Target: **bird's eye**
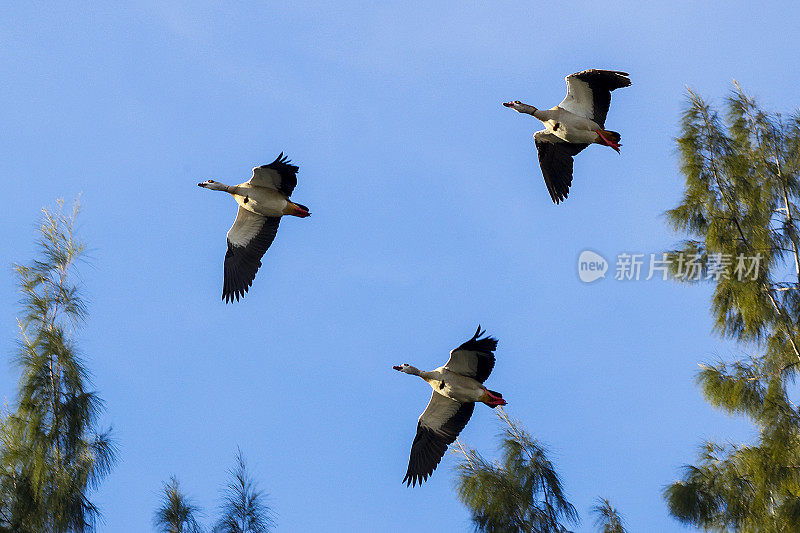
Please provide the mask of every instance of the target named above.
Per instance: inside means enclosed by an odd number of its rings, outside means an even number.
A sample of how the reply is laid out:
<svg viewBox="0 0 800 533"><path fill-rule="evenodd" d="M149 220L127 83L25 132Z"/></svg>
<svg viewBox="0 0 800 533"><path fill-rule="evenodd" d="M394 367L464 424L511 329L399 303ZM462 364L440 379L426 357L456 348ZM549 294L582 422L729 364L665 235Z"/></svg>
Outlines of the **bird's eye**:
<svg viewBox="0 0 800 533"><path fill-rule="evenodd" d="M518 100L513 103L517 104L521 104L521 101L518 101Z"/></svg>
<svg viewBox="0 0 800 533"><path fill-rule="evenodd" d="M210 180L209 178L208 183L215 183L214 180Z"/></svg>

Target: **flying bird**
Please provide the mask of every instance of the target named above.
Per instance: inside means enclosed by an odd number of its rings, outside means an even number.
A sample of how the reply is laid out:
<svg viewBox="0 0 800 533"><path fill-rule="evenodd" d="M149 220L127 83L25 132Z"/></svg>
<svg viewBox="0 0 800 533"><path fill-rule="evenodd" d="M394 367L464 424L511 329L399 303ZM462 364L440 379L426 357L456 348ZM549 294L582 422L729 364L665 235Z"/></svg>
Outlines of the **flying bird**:
<svg viewBox="0 0 800 533"><path fill-rule="evenodd" d="M573 175L573 157L592 143L606 145L619 152L620 133L603 129L611 100L611 91L632 85L626 72L590 69L566 76L567 94L561 103L547 111L516 101L502 104L519 112L532 115L544 123L545 129L535 132L534 138L542 174L553 202L557 204L567 198Z"/></svg>
<svg viewBox="0 0 800 533"><path fill-rule="evenodd" d="M246 182L232 186L223 184L210 179L198 184L199 187L230 193L239 205L237 216L227 235L227 251L225 255L222 298L227 302L237 301L245 295L252 283L261 264L261 259L274 240L282 215L290 215L300 217L309 217L310 213L308 208L288 200L297 183L298 166L294 165L281 153L272 163L253 168L253 176Z"/></svg>
<svg viewBox="0 0 800 533"><path fill-rule="evenodd" d="M430 476L445 453L448 445L453 443L470 418L476 402L482 402L492 408L507 404L500 393L486 389L482 384L489 376L495 364L494 352L498 341L491 337L480 337L486 333L479 327L472 338L450 352L450 357L445 365L428 372L419 370L407 363L392 367L396 370L422 378L432 387L433 392L427 407L418 419L417 432L412 445L407 472L403 481L409 486L420 484Z"/></svg>

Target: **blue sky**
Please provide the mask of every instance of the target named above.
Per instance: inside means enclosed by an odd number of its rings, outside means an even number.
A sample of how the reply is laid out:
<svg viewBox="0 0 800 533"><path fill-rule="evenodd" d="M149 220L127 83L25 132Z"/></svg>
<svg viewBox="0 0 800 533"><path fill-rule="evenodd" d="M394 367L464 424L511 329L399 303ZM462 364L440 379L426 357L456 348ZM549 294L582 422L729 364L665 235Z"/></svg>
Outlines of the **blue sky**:
<svg viewBox="0 0 800 533"><path fill-rule="evenodd" d="M800 15L792 2L764 2L754 15L752 2L645 4L641 2L274 2L235 4L150 1L117 6L19 3L0 6L1 124L2 213L0 217L0 351L9 362L0 376L0 394L12 404L19 372L10 362L15 347L18 300L10 265L32 258L40 207L81 195L80 232L91 248L89 264L81 267L92 316L77 337L120 447L120 461L94 497L103 512L101 532L149 531L163 481L174 473L210 521L238 445L275 509L279 531L456 531L469 529L469 516L453 492L455 458L448 455L428 483L413 490L401 485L417 418L430 396L427 385L390 369L400 362L433 369L480 324L500 339L495 370L487 384L509 400L508 412L548 446L583 521L575 530L593 531L588 511L597 496L607 497L622 511L632 531L684 531L668 516L660 492L692 460L702 439L741 440L752 434L748 424L711 410L693 384L698 362L740 353L712 336L707 287L686 287L662 281L580 283L576 269L578 253L589 247L611 259L619 252L660 252L680 239L666 227L663 212L676 204L682 188L674 145L686 85L719 102L735 78L770 109L791 112L798 104L795 38ZM577 158L572 193L565 204L553 206L544 187L530 134L540 125L499 105L513 99L548 108L564 97L563 76L593 66L629 71L634 85L616 93L606 126L622 133L623 154L592 146ZM195 186L207 178L235 184L283 150L301 167L294 200L311 207L312 218L285 220L249 295L235 306L220 303L225 235L237 211L231 198ZM491 410L479 406L461 439L491 457L500 428Z"/></svg>

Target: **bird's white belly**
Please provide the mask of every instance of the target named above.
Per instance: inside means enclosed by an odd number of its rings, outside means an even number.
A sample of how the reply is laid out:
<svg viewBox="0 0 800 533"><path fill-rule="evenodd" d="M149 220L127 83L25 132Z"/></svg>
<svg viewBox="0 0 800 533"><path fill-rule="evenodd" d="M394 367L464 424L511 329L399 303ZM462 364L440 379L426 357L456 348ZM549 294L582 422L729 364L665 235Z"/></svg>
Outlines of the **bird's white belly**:
<svg viewBox="0 0 800 533"><path fill-rule="evenodd" d="M449 372L444 373L442 381L444 386L434 386L434 391L447 397L462 403L478 401L482 394L482 388L478 382L472 379L456 374Z"/></svg>
<svg viewBox="0 0 800 533"><path fill-rule="evenodd" d="M448 385L445 385L445 389L435 391L449 398L457 401L461 403L476 402L481 396L480 394L476 394L475 391L462 389L457 387L452 387Z"/></svg>
<svg viewBox="0 0 800 533"><path fill-rule="evenodd" d="M238 186L234 198L241 207L259 215L271 217L277 217L282 216L284 208L287 206L288 202L278 191L263 187L254 187L249 185L245 186Z"/></svg>
<svg viewBox="0 0 800 533"><path fill-rule="evenodd" d="M570 112L560 108L555 108L548 113L550 118L546 121L543 121L547 131L567 142L574 143L593 143L598 137L595 131L601 127L593 121L587 118Z"/></svg>
<svg viewBox="0 0 800 533"><path fill-rule="evenodd" d="M583 130L567 129L564 137L563 138L567 141L571 143L584 143L591 144L596 140L598 136L596 132L588 130Z"/></svg>
<svg viewBox="0 0 800 533"><path fill-rule="evenodd" d="M581 128L578 128L553 121L548 121L547 126L547 131L569 143L582 143L591 144L599 137L595 131Z"/></svg>

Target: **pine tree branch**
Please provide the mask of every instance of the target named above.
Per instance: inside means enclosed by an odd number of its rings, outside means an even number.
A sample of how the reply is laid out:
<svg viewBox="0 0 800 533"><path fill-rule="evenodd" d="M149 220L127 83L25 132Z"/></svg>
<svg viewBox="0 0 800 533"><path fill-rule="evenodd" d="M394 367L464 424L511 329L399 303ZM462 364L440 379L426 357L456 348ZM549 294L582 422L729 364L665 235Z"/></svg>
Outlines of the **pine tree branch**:
<svg viewBox="0 0 800 533"><path fill-rule="evenodd" d="M454 451L463 455L469 464L472 471L476 471L476 467L470 455L465 448L459 437L456 437L456 446L458 449Z"/></svg>
<svg viewBox="0 0 800 533"><path fill-rule="evenodd" d="M800 259L797 228L800 212L795 203L799 191L796 166L800 159L800 116L791 133L781 126L781 120L765 113L736 84L737 92L729 98L728 132L714 110L690 91L691 103L684 112L683 136L678 139L687 186L682 203L669 212L675 227L705 237L706 253L710 247L747 255L756 248L769 248L764 254L764 269L751 279L718 282L712 301L719 328L742 343L755 343L764 355L732 364L702 365L698 379L709 402L733 413L745 414L757 424L760 432L757 443L725 449L707 442L697 464L687 466L683 480L671 484L664 494L674 518L707 531L794 531L800 520L800 503L797 492L800 431L800 409L788 396L797 389L791 385L797 371L785 372L800 363L798 344L800 337L800 298L795 291L800 289ZM717 220L730 213L730 222ZM796 272L789 272L793 261Z"/></svg>
<svg viewBox="0 0 800 533"><path fill-rule="evenodd" d="M61 323L66 317L81 318L84 307L74 287L69 282L75 259L79 256L81 247L74 239L73 230L74 218L62 214L60 201L59 210L51 212L44 208L40 227L39 256L26 265L15 265L23 298L23 317L17 320L21 339L18 361L22 368L16 412L3 418L0 428L3 445L0 454L4 467L0 474L0 484L14 505L10 511L13 524L24 524L27 531L80 531L93 528L98 511L87 495L107 473L113 461L114 451L108 433L98 434L94 425L101 403L95 394L86 392L85 382L86 373Z"/></svg>
<svg viewBox="0 0 800 533"><path fill-rule="evenodd" d="M789 200L787 184L782 172L782 167L779 156L777 143L773 143L773 152L776 176L781 186L782 197L784 202L784 207L777 210L785 212L786 220L792 230L790 232L789 237L792 244L792 252L794 260L797 279L798 284L800 284L800 253L796 236L796 228L791 210L792 205ZM762 148L763 142L757 122L751 112L749 105L743 108L751 127L755 134L759 147ZM735 85L740 94L744 97L744 92L740 85L734 80ZM762 156L763 163L766 163L766 159Z"/></svg>
<svg viewBox="0 0 800 533"><path fill-rule="evenodd" d="M795 267L797 279L797 283L800 284L800 253L798 250L798 245L796 235L796 229L790 207L788 195L787 185L783 177L776 147L775 150L775 162L779 181L780 180L782 187L783 198L785 206L786 219L791 229L789 233L789 237L792 244L792 250L795 263Z"/></svg>
<svg viewBox="0 0 800 533"><path fill-rule="evenodd" d="M735 202L726 195L726 185L718 172L717 159L719 157L713 145L709 144L708 149L711 154L710 162L712 174L717 184L718 189L723 200L732 214L731 219L734 223L741 240L744 245L751 250L755 251L749 240L746 236L739 221ZM762 287L779 316L783 318L783 324L786 330L787 337L798 360L796 364L800 364L800 350L793 336L793 328L790 326L791 320L786 311L777 301L772 292L769 284L765 283ZM711 119L704 107L702 114L706 129L712 129Z"/></svg>

